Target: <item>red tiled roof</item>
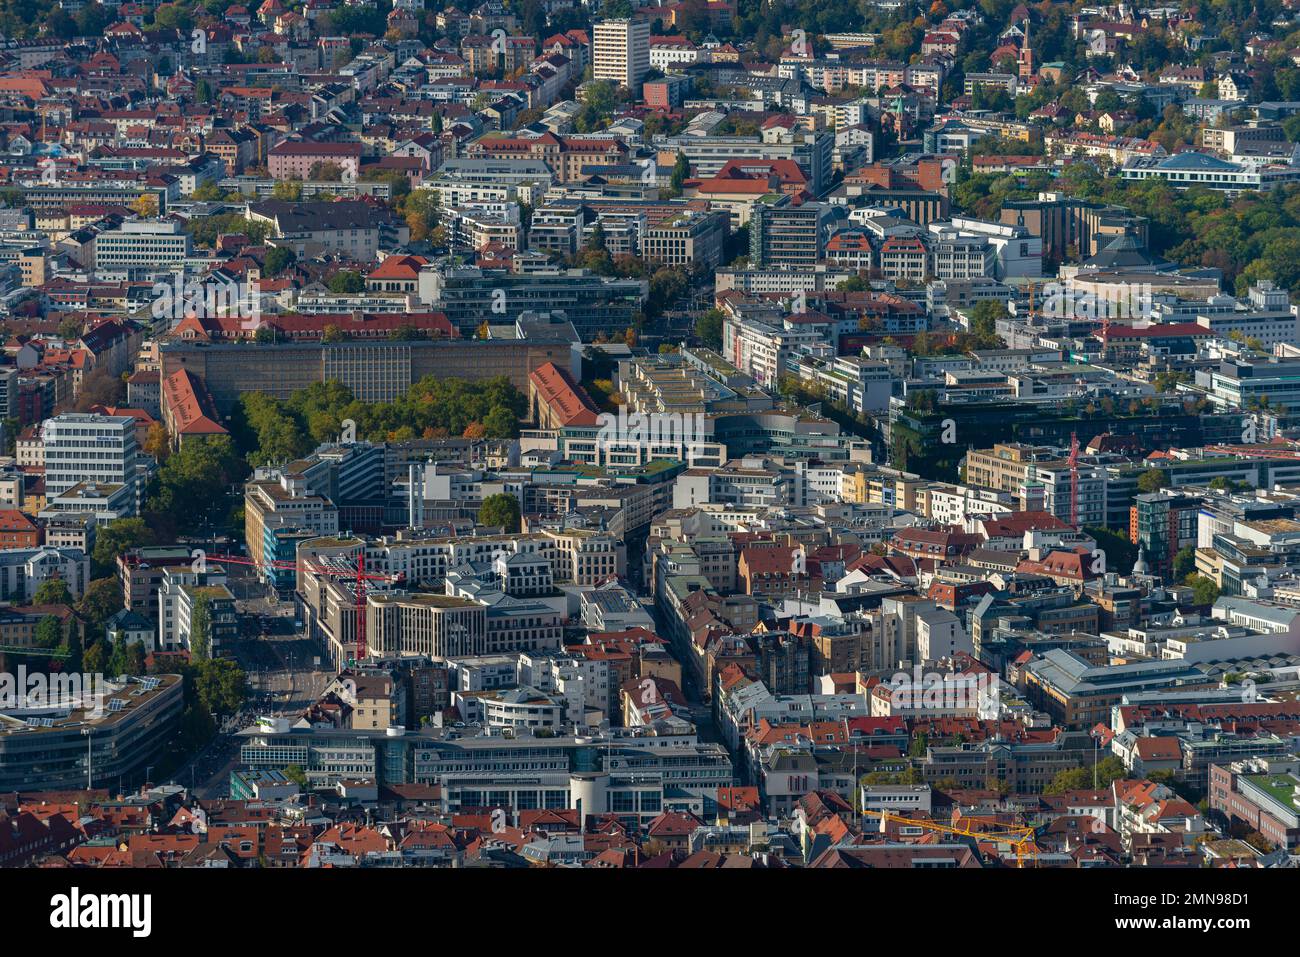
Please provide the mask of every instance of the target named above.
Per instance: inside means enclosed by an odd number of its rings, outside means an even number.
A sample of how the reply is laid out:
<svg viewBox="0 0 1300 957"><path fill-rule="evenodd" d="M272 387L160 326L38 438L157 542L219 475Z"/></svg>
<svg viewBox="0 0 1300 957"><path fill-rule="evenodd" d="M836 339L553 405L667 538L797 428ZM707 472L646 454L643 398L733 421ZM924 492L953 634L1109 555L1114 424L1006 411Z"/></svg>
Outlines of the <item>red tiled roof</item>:
<svg viewBox="0 0 1300 957"><path fill-rule="evenodd" d="M367 279L392 280L410 280L418 278L421 267L429 261L423 257L414 255L393 255L387 257L377 268L368 274Z"/></svg>
<svg viewBox="0 0 1300 957"><path fill-rule="evenodd" d="M7 532L36 532L37 527L28 516L16 509L2 509L0 513L0 531Z"/></svg>
<svg viewBox="0 0 1300 957"><path fill-rule="evenodd" d="M540 399L553 410L563 425L593 426L599 422L599 412L585 391L572 378L567 372L549 361L530 373L530 380L536 389Z"/></svg>
<svg viewBox="0 0 1300 957"><path fill-rule="evenodd" d="M187 370L182 369L167 377L162 383L163 403L171 411L178 433L182 435L217 434L226 434L227 430L219 423L201 380Z"/></svg>

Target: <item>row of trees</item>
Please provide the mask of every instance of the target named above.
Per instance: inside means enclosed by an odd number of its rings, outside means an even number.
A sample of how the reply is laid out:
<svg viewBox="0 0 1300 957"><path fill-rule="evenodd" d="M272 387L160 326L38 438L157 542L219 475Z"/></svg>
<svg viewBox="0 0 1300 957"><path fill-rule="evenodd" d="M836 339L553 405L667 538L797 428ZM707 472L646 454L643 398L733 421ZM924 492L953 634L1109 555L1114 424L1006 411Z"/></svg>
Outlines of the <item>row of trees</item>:
<svg viewBox="0 0 1300 957"><path fill-rule="evenodd" d="M263 222L255 222L236 213L227 213L209 216L193 217L186 221L184 228L192 237L195 244L202 247L212 248L221 234L241 233L247 235L254 245L261 245L270 233L270 224Z"/></svg>
<svg viewBox="0 0 1300 957"><path fill-rule="evenodd" d="M368 403L356 399L350 390L335 381L314 384L283 401L263 393L244 393L236 410L232 431L250 466L289 461L307 453L317 445L339 438L346 420L354 421L358 438L376 441L401 441L452 436L510 438L518 435L519 422L527 415L527 400L505 376L475 381L426 377L415 383L404 396L391 402Z"/></svg>
<svg viewBox="0 0 1300 957"><path fill-rule="evenodd" d="M146 491L143 519L161 541L173 541L178 536L226 534L236 505L230 490L248 476L249 468L228 436L216 436L197 442L188 442L166 458Z"/></svg>

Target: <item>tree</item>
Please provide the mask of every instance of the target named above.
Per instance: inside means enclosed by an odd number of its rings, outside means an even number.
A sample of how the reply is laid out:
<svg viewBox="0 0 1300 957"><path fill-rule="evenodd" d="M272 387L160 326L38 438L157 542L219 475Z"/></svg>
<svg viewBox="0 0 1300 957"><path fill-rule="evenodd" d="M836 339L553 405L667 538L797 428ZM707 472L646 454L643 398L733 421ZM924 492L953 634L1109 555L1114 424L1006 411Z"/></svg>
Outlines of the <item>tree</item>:
<svg viewBox="0 0 1300 957"><path fill-rule="evenodd" d="M197 599L191 612L190 621L190 634L189 639L191 660L202 661L210 657L211 645L211 599L204 594Z"/></svg>
<svg viewBox="0 0 1300 957"><path fill-rule="evenodd" d="M1198 803L1203 797L1201 792L1184 780L1180 780L1174 771L1164 769L1150 772L1146 778L1153 782L1167 786L1182 798L1192 804Z"/></svg>
<svg viewBox="0 0 1300 957"><path fill-rule="evenodd" d="M498 406L490 411L483 421L484 435L489 438L515 438L518 434L518 420L509 409Z"/></svg>
<svg viewBox="0 0 1300 957"><path fill-rule="evenodd" d="M342 181L344 173L343 167L336 163L325 161L319 161L312 164L308 174L308 179L314 181L325 181L338 182Z"/></svg>
<svg viewBox="0 0 1300 957"><path fill-rule="evenodd" d="M429 240L434 229L438 226L439 216L439 193L430 189L419 189L408 194L400 205L411 235L412 242L419 242Z"/></svg>
<svg viewBox="0 0 1300 957"><path fill-rule="evenodd" d="M185 224L184 228L193 238L196 245L212 248L220 235L238 234L247 236L253 245L260 245L267 237L270 228L268 223L251 221L236 213L191 217Z"/></svg>
<svg viewBox="0 0 1300 957"><path fill-rule="evenodd" d="M302 185L300 180L284 180L276 183L272 189L272 199L296 202L301 201L302 191Z"/></svg>
<svg viewBox="0 0 1300 957"><path fill-rule="evenodd" d="M107 666L110 674L117 675L140 675L145 673L145 652L142 642L129 641L124 635L115 642Z"/></svg>
<svg viewBox="0 0 1300 957"><path fill-rule="evenodd" d="M308 790L309 786L308 779L303 768L297 764L292 764L285 768L283 772L285 776L296 784L302 790Z"/></svg>
<svg viewBox="0 0 1300 957"><path fill-rule="evenodd" d="M1198 606L1213 605L1217 600L1220 594L1220 588L1211 578L1198 574L1192 574L1187 577L1184 583L1192 587L1193 593L1193 603Z"/></svg>
<svg viewBox="0 0 1300 957"><path fill-rule="evenodd" d="M81 598L76 604L75 609L93 631L102 632L109 618L125 607L123 590L119 579L114 576L93 580L87 586Z"/></svg>
<svg viewBox="0 0 1300 957"><path fill-rule="evenodd" d="M293 250L283 247L273 247L266 253L264 264L266 275L270 277L276 276L288 269L296 260Z"/></svg>
<svg viewBox="0 0 1300 957"><path fill-rule="evenodd" d="M1251 830L1242 838L1243 842L1247 844L1264 855L1271 854L1275 849L1274 845L1261 833L1255 830Z"/></svg>
<svg viewBox="0 0 1300 957"><path fill-rule="evenodd" d="M82 381L75 405L75 410L85 412L97 405L110 406L120 405L125 400L126 388L125 381L118 375L114 375L108 366L104 365L94 369Z"/></svg>
<svg viewBox="0 0 1300 957"><path fill-rule="evenodd" d="M673 195L681 195L684 181L690 177L691 169L689 160L684 153L678 151L670 179Z"/></svg>
<svg viewBox="0 0 1300 957"><path fill-rule="evenodd" d="M1094 781L1094 769L1090 767L1079 767L1058 772L1043 790L1044 795L1057 795L1068 791L1093 789ZM1101 789L1109 788L1113 781L1126 777L1127 773L1123 763L1118 757L1110 755L1097 763L1095 773L1096 788Z"/></svg>
<svg viewBox="0 0 1300 957"><path fill-rule="evenodd" d="M1003 344L997 333L997 322L1008 318L1009 314L1004 303L997 300L983 300L975 305L971 312L970 321L970 330L976 340L976 348L994 348Z"/></svg>
<svg viewBox="0 0 1300 957"><path fill-rule="evenodd" d="M477 521L479 525L490 527L503 527L506 532L518 532L521 524L521 511L518 499L510 494L500 493L485 497L478 512Z"/></svg>
<svg viewBox="0 0 1300 957"><path fill-rule="evenodd" d="M1168 480L1164 472L1159 469L1152 468L1142 472L1137 481L1137 488L1144 493L1153 493L1168 486Z"/></svg>
<svg viewBox="0 0 1300 957"><path fill-rule="evenodd" d="M332 293L343 295L350 295L363 292L365 288L365 280L361 273L353 270L340 270L328 279L328 287Z"/></svg>
<svg viewBox="0 0 1300 957"><path fill-rule="evenodd" d="M108 675L121 675L129 673L126 652L126 643L124 637L116 641L108 640L107 645L109 652L106 667Z"/></svg>
<svg viewBox="0 0 1300 957"><path fill-rule="evenodd" d="M210 180L205 180L196 187L191 195L191 199L198 201L209 202L216 202L222 200L225 195L218 184L214 181Z"/></svg>
<svg viewBox="0 0 1300 957"><path fill-rule="evenodd" d="M187 670L187 678L192 676L199 705L207 712L215 713L220 717L227 717L236 713L248 695L247 675L230 659L209 659L199 662Z"/></svg>
<svg viewBox="0 0 1300 957"><path fill-rule="evenodd" d="M91 555L93 576L102 577L113 574L117 557L130 549L155 543L154 532L142 518L120 518L98 528L96 533L95 544Z"/></svg>
<svg viewBox="0 0 1300 957"><path fill-rule="evenodd" d="M58 331L60 338L72 342L74 342L80 338L83 332L85 325L84 320L76 316L70 316L59 323Z"/></svg>
<svg viewBox="0 0 1300 957"><path fill-rule="evenodd" d="M146 219L157 217L159 213L159 206L157 197L152 194L142 194L132 203L130 208L141 218Z"/></svg>
<svg viewBox="0 0 1300 957"><path fill-rule="evenodd" d="M1178 384L1190 381L1187 373L1180 371L1169 370L1156 373L1152 383L1158 392L1174 392Z"/></svg>
<svg viewBox="0 0 1300 957"><path fill-rule="evenodd" d="M143 449L146 453L154 458L160 463L164 461L171 452L169 437L165 427L161 423L153 422L147 431L143 445Z"/></svg>
<svg viewBox="0 0 1300 957"><path fill-rule="evenodd" d="M145 520L158 534L175 533L191 534L205 530L210 531L227 528L231 509L230 486L245 479L249 467L237 453L229 436L222 435L185 443L162 464L146 495Z"/></svg>
<svg viewBox="0 0 1300 957"><path fill-rule="evenodd" d="M661 267L654 272L649 281L649 310L656 313L679 299L690 290L690 278L686 271L679 267Z"/></svg>
<svg viewBox="0 0 1300 957"><path fill-rule="evenodd" d="M63 628L60 619L54 615L45 615L40 620L35 628L34 639L35 645L40 648L52 650L59 647L63 639Z"/></svg>
<svg viewBox="0 0 1300 957"><path fill-rule="evenodd" d="M1195 572L1195 549L1191 546L1186 546L1178 551L1174 557L1172 567L1174 581L1182 581Z"/></svg>
<svg viewBox="0 0 1300 957"><path fill-rule="evenodd" d="M70 605L72 601L72 594L67 582L60 578L48 578L40 584L33 595L32 603L36 605Z"/></svg>
<svg viewBox="0 0 1300 957"><path fill-rule="evenodd" d="M1095 540L1099 550L1105 555L1107 567L1111 570L1126 572L1131 569L1137 558L1137 546L1129 540L1126 536L1100 526L1086 526L1083 531Z"/></svg>
<svg viewBox="0 0 1300 957"><path fill-rule="evenodd" d="M722 336L724 316L720 310L715 308L709 310L697 318L695 324L695 334L706 347L716 351L722 349Z"/></svg>
<svg viewBox="0 0 1300 957"><path fill-rule="evenodd" d="M68 673L82 673L84 669L82 636L80 626L75 617L70 617L67 623L67 633L63 648L67 655L63 660L63 670Z"/></svg>
<svg viewBox="0 0 1300 957"><path fill-rule="evenodd" d="M83 656L83 668L85 672L93 674L106 672L109 662L110 650L105 639L101 637L92 643Z"/></svg>
<svg viewBox="0 0 1300 957"><path fill-rule="evenodd" d="M240 441L240 447L251 465L258 466L288 461L305 454L312 446L310 439L304 434L301 421L287 410L284 403L264 393L242 393L237 411L234 432Z"/></svg>
<svg viewBox="0 0 1300 957"><path fill-rule="evenodd" d="M349 337L347 332L335 324L327 324L324 328L322 342L327 344L336 343L347 341Z"/></svg>

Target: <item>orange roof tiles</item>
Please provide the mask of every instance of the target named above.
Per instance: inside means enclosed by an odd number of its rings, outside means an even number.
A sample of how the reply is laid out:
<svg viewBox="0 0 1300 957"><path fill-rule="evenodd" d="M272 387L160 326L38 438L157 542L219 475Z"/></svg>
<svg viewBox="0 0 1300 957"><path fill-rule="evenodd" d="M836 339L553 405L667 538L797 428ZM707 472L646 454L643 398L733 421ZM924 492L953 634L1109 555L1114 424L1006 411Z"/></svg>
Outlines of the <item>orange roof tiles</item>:
<svg viewBox="0 0 1300 957"><path fill-rule="evenodd" d="M585 426L597 425L599 418L599 413L591 399L566 371L549 362L534 370L530 375L530 380L536 389L540 400L551 408L564 426L578 425Z"/></svg>
<svg viewBox="0 0 1300 957"><path fill-rule="evenodd" d="M171 411L177 432L182 435L215 434L226 434L227 430L219 423L201 380L187 370L182 369L162 380L163 404Z"/></svg>

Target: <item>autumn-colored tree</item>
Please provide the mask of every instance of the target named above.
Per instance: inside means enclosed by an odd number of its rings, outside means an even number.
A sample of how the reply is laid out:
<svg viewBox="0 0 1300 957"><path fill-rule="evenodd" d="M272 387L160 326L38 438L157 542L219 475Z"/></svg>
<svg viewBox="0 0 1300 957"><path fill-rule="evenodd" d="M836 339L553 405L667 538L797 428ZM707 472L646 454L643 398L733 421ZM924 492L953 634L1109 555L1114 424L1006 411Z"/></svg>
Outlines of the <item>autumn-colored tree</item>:
<svg viewBox="0 0 1300 957"><path fill-rule="evenodd" d="M342 180L344 176L344 170L339 164L326 161L319 161L312 164L308 174L309 179L316 181L324 181L337 182Z"/></svg>
<svg viewBox="0 0 1300 957"><path fill-rule="evenodd" d="M131 205L132 211L142 218L148 219L158 216L159 212L159 207L157 197L151 194L141 194Z"/></svg>
<svg viewBox="0 0 1300 957"><path fill-rule="evenodd" d="M466 438L475 439L483 438L485 435L485 426L480 422L475 421L468 424L463 432L462 437Z"/></svg>
<svg viewBox="0 0 1300 957"><path fill-rule="evenodd" d="M166 460L171 451L168 434L165 427L160 423L154 422L148 429L143 446L145 452L156 459L160 463Z"/></svg>
<svg viewBox="0 0 1300 957"><path fill-rule="evenodd" d="M438 223L438 193L426 189L413 191L405 198L402 207L407 225L413 242L419 242L427 240Z"/></svg>

